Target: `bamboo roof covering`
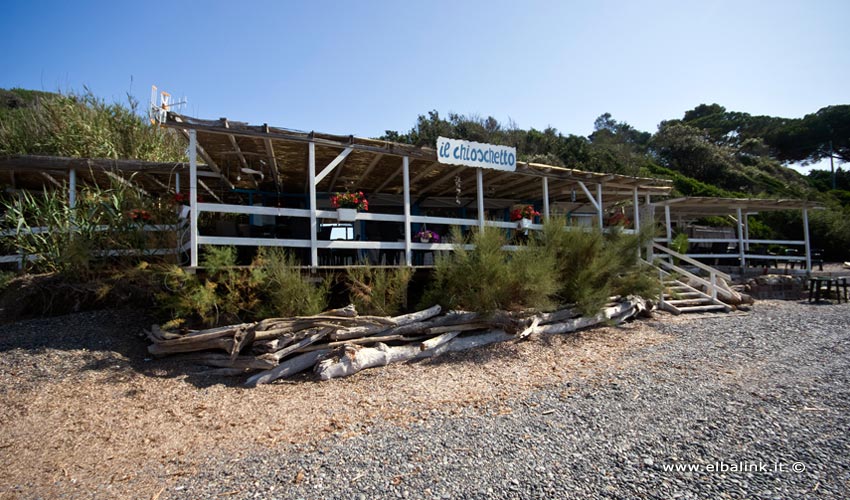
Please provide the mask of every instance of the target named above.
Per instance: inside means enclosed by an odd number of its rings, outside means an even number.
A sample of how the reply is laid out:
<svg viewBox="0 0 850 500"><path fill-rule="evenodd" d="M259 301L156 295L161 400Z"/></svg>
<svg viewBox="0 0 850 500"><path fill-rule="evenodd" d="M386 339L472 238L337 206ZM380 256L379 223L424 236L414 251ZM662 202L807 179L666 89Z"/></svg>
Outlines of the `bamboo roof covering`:
<svg viewBox="0 0 850 500"><path fill-rule="evenodd" d="M790 210L800 210L804 208L813 209L822 209L823 205L816 202L796 199L731 198L696 197L682 197L662 201L655 203L656 210L663 214L664 207L669 206L672 214L698 217L716 215L727 215L733 213L739 208L747 212L760 212Z"/></svg>
<svg viewBox="0 0 850 500"><path fill-rule="evenodd" d="M461 197L476 197L476 168L437 163L436 149L378 140L310 132L230 121L224 118L217 120L205 120L169 113L165 125L179 130L187 136L189 130L196 130L199 156L213 172L218 172L235 186L248 189L260 187L267 191L306 193L308 180L308 142L315 143L317 175L346 150L351 149L338 166L317 185L317 192L333 192L348 189L366 192L370 197L377 194L399 194L403 190L402 157L408 156L412 198L419 201L442 197L457 197L459 188ZM485 198L521 200L542 198L542 177L548 178L549 195L552 202L568 202L585 197L578 183L585 183L595 192L591 185L602 184L604 204L632 199L635 187L641 194L668 195L673 184L666 180L589 172L542 164L518 162L516 173L484 169Z"/></svg>
<svg viewBox="0 0 850 500"><path fill-rule="evenodd" d="M93 158L80 158L33 155L9 155L0 157L0 181L13 189L40 190L44 188L62 187L68 181L71 169L75 170L78 182L107 186L115 182L125 182L134 187L146 192L174 192L176 183L175 176L179 176L184 190L189 186L189 164L182 162L153 162L137 160ZM206 195L217 198L229 188L229 184L222 177L202 164L198 171L200 189Z"/></svg>

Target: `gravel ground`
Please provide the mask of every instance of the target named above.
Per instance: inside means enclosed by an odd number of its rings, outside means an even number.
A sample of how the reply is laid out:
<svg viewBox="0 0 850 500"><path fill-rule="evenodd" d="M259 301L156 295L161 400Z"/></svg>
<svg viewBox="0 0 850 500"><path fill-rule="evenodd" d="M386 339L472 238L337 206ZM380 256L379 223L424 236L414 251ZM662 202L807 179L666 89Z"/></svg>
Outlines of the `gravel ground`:
<svg viewBox="0 0 850 500"><path fill-rule="evenodd" d="M465 410L457 417L435 411L423 414L410 426L376 425L356 437L208 461L195 476L182 478L167 489L168 498L654 498L847 498L850 487L850 308L846 304L813 306L800 303L760 302L752 314L700 318L670 318L652 325L675 340L628 352L624 363L585 379L538 390L509 403L510 411ZM694 471L670 471L670 467L693 465Z"/></svg>
<svg viewBox="0 0 850 500"><path fill-rule="evenodd" d="M223 382L185 375L185 368L162 362L146 363L136 334L147 318L136 313L89 313L2 327L0 338L0 498L338 498L846 498L850 487L850 306L763 301L748 315L664 316L625 327L596 329L577 335L538 338L521 344L504 344L422 363L395 365L324 383L302 380L244 390ZM54 345L65 332L67 345ZM669 470L680 465L694 470Z"/></svg>

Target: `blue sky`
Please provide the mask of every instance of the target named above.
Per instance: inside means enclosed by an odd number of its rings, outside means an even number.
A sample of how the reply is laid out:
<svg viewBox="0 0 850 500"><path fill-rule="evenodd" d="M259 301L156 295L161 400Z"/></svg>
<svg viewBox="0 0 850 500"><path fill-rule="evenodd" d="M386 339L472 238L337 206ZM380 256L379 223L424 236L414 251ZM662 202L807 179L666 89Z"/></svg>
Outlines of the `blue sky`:
<svg viewBox="0 0 850 500"><path fill-rule="evenodd" d="M521 128L554 126L565 133L590 134L595 118L605 112L642 130L654 131L661 120L678 117L698 104L716 102L732 110L797 118L827 105L849 103L850 47L846 33L850 2L844 1L477 1L395 2L367 1L183 2L66 2L15 1L4 3L0 34L4 51L0 68L0 87L78 90L85 85L107 99L122 99L128 90L147 103L151 83L189 100L186 114L342 134L377 136L387 129L406 131L419 115L431 110L513 119Z"/></svg>

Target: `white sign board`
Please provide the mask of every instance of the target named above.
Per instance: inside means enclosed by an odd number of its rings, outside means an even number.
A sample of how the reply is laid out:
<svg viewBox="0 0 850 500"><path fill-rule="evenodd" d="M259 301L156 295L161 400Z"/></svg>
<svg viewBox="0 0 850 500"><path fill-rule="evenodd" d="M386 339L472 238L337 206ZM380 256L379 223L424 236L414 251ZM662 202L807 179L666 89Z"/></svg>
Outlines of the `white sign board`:
<svg viewBox="0 0 850 500"><path fill-rule="evenodd" d="M438 163L486 168L507 171L516 171L516 148L505 146L486 144L442 137L438 137L437 145Z"/></svg>

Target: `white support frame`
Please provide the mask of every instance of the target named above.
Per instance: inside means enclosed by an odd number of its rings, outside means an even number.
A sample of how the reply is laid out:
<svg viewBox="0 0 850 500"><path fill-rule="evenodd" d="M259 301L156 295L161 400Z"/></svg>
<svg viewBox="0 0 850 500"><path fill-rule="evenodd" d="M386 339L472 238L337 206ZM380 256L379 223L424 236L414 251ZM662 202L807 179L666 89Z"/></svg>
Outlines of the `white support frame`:
<svg viewBox="0 0 850 500"><path fill-rule="evenodd" d="M412 241L411 218L410 185L409 158L404 155L402 165L403 187L404 213L404 230L405 240L404 244L405 260L406 266L412 267L412 250L411 245Z"/></svg>
<svg viewBox="0 0 850 500"><path fill-rule="evenodd" d="M483 232L485 226L484 207L484 189L482 168L478 167L476 170L477 196L477 200L478 220L479 230Z"/></svg>
<svg viewBox="0 0 850 500"><path fill-rule="evenodd" d="M805 255L806 271L810 273L812 269L811 260L810 236L809 231L808 208L803 208L802 211L804 237Z"/></svg>
<svg viewBox="0 0 850 500"><path fill-rule="evenodd" d="M349 147L345 149L333 160L317 175L315 175L314 183L317 185L338 166L342 163L353 150L353 148Z"/></svg>
<svg viewBox="0 0 850 500"><path fill-rule="evenodd" d="M318 268L318 256L317 243L318 239L317 214L317 203L316 182L315 167L316 169L315 146L315 142L311 141L308 144L308 174L310 222L310 267L314 268Z"/></svg>
<svg viewBox="0 0 850 500"><path fill-rule="evenodd" d="M746 256L744 244L743 224L742 217L743 219L742 210L739 206L737 209L736 207L737 228L739 255L741 269L744 269L746 266ZM669 209L669 206L665 207Z"/></svg>
<svg viewBox="0 0 850 500"><path fill-rule="evenodd" d="M548 220L550 216L549 195L548 177L542 177L543 202L543 215L544 219Z"/></svg>
<svg viewBox="0 0 850 500"><path fill-rule="evenodd" d="M635 187L633 190L633 202L634 212L633 216L634 222L634 228L636 233L640 233L640 213L639 196L638 189Z"/></svg>
<svg viewBox="0 0 850 500"><path fill-rule="evenodd" d="M672 234L671 217L670 206L666 204L664 208L665 213L665 217L666 243L669 248L672 244Z"/></svg>
<svg viewBox="0 0 850 500"><path fill-rule="evenodd" d="M602 193L603 186L602 183L597 183L597 204L598 220L600 229L604 229L604 214L603 209L604 209Z"/></svg>
<svg viewBox="0 0 850 500"><path fill-rule="evenodd" d="M188 131L189 141L189 154L190 172L189 176L190 190L189 196L190 202L190 267L194 268L198 267L199 250L198 243L198 209L197 190L198 186L197 169L197 135L196 130L192 129Z"/></svg>
<svg viewBox="0 0 850 500"><path fill-rule="evenodd" d="M76 194L77 178L76 171L73 167L69 171L69 206L72 210L76 205Z"/></svg>

